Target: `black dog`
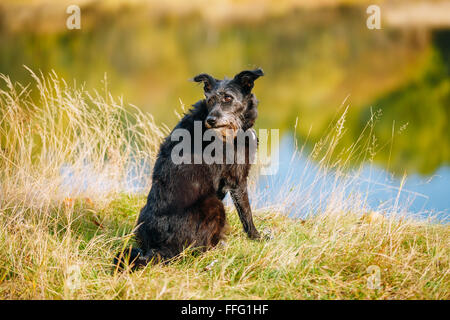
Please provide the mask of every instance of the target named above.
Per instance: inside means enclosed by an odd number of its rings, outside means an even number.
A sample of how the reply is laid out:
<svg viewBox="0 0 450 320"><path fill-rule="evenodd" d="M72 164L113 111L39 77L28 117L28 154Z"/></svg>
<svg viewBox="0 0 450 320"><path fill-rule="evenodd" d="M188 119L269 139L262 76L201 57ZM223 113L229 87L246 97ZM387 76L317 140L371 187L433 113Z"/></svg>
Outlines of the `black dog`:
<svg viewBox="0 0 450 320"><path fill-rule="evenodd" d="M245 144L246 154L244 163L220 164L193 164L175 164L171 158L172 150L177 143L168 136L161 145L152 176L152 186L145 205L141 210L137 225L136 236L139 247L118 254L114 261L116 266L122 269L126 260L134 269L152 262L164 261L174 257L189 246L203 250L213 247L222 239L226 220L224 207L222 200L229 191L245 231L251 239L259 239L260 235L254 225L247 190L247 179L250 168L248 144ZM257 100L251 91L255 80L264 74L260 68L252 71L242 71L232 79L218 80L207 74L200 74L192 79L196 82L203 82L206 99L198 101L189 112L185 115L174 129L186 129L194 138L194 121L200 121L202 125L202 132L207 129L214 129L222 138L224 145L229 141L236 147L236 133L240 130L246 131L252 127L257 117ZM207 144L201 142L203 150ZM193 152L189 157L195 157Z"/></svg>

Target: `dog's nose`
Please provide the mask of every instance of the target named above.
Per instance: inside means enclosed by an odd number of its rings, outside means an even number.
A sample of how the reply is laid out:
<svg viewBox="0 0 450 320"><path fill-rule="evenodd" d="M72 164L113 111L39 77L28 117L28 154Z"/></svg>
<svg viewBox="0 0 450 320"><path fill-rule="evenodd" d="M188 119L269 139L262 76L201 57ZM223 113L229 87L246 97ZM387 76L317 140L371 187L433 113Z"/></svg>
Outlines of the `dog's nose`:
<svg viewBox="0 0 450 320"><path fill-rule="evenodd" d="M209 127L213 127L215 126L217 122L217 118L213 116L209 116L206 118L206 122Z"/></svg>

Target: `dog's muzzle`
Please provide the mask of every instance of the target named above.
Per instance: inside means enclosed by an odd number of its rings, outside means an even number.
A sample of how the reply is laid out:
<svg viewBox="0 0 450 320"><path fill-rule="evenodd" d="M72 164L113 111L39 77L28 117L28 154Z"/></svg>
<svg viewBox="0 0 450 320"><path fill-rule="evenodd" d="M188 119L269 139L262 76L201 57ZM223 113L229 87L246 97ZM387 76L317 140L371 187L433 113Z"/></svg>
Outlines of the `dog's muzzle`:
<svg viewBox="0 0 450 320"><path fill-rule="evenodd" d="M235 137L237 128L231 123L225 122L218 122L217 118L212 116L208 116L205 121L205 126L209 129L216 131L219 135L221 137L231 136Z"/></svg>

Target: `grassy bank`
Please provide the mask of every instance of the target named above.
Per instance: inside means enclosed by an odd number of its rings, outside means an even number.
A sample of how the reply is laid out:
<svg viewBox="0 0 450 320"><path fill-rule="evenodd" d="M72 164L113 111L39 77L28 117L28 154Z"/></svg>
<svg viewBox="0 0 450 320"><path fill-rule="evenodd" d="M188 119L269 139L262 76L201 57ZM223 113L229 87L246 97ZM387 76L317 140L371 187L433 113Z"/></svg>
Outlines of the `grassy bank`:
<svg viewBox="0 0 450 320"><path fill-rule="evenodd" d="M446 299L450 298L449 252L450 226L405 218L407 213L399 204L398 198L375 213L367 214L365 195L351 192L356 177L347 178L344 172L352 157L372 156L376 140L371 136L372 124L367 125L368 134L343 151L338 144L344 132L346 110L311 152L309 158L320 166L316 179L304 188L290 192L303 181L290 181L280 193L280 202L277 208L254 210L256 227L263 232L270 231L273 239L257 242L247 240L234 210L228 209L229 230L226 243L200 256L186 250L169 265L154 265L133 273L114 273L111 262L115 252L134 241L129 237L150 185L149 171L159 144L168 129L156 125L151 116L125 106L120 99L113 99L105 85L103 92L88 92L82 86L70 85L54 74L46 76L32 74L33 82L27 86L13 83L4 75L0 92L0 299L236 299ZM306 220L290 219L282 211L292 205L309 216ZM332 167L335 179L331 189L319 190L320 182ZM320 207L307 201L312 191L321 193ZM140 190L127 190L131 178ZM31 99L30 90L38 91L40 99ZM331 155L335 152L342 154L337 159Z"/></svg>
<svg viewBox="0 0 450 320"><path fill-rule="evenodd" d="M230 226L226 243L198 257L186 251L169 266L155 265L131 274L113 274L111 263L113 255L127 239L122 236L132 230L138 210L144 203L144 197L120 196L103 209L95 209L95 203L81 200L54 209L52 216L36 218L2 212L0 235L0 298L5 299L68 299L300 299L449 299L449 227L375 216L362 218L354 213L322 214L303 221L290 219L274 212L256 212L255 217L256 226L262 230L269 228L273 233L273 239L260 242L247 240L235 212L227 213ZM375 278L379 269L379 285L368 286L369 277Z"/></svg>

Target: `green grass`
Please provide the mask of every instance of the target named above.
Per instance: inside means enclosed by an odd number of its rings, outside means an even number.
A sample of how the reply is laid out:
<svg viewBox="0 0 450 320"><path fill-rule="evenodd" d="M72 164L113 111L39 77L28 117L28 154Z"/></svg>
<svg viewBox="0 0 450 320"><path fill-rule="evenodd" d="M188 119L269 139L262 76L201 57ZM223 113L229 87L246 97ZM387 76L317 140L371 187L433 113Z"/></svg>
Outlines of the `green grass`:
<svg viewBox="0 0 450 320"><path fill-rule="evenodd" d="M449 250L450 226L405 218L407 211L398 204L401 186L393 206L377 212L367 212L364 199L368 195L348 192L356 179L344 176L351 159L373 154L372 124L364 129L370 136L359 140L335 161L333 156L345 131L345 112L316 145L308 159L320 165L320 173L306 189L293 188L305 181L286 181L284 189L278 190L280 199L277 209L253 210L256 227L265 234L268 229L273 235L273 239L256 242L247 238L233 209L228 208L227 218L230 226L225 243L203 254L187 249L168 265L152 265L133 273L115 273L111 261L117 252L133 243L131 234L139 212L145 201L144 195L129 196L124 190L124 182L128 176L130 165L141 163L151 164L167 129L156 125L151 115L129 110L111 97L106 87L103 95L70 85L53 73L47 76L31 74L35 82L28 86L12 83L8 77L1 76L5 88L0 90L0 299L450 299ZM280 213L296 205L295 212L310 213L315 206L308 198L309 192L321 192L321 209L306 220L291 219ZM322 177L332 168L337 178L330 193L318 189ZM143 190L149 190L151 180L143 165L134 172L145 182ZM70 185L78 188L68 189L60 169L68 166L73 170ZM34 101L30 96L30 90L37 90L41 97ZM95 176L83 187L84 179ZM253 176L249 186L254 186Z"/></svg>
<svg viewBox="0 0 450 320"><path fill-rule="evenodd" d="M230 226L225 243L203 254L194 254L188 249L168 265L153 265L133 273L115 273L111 264L113 256L129 239L128 235L132 230L139 210L146 197L120 195L101 210L81 199L74 202L73 206L62 205L54 209L54 218L46 217L45 224L31 217L17 221L17 216L2 214L0 224L7 226L0 231L0 298L5 299L385 299L449 299L449 226L389 218L371 219L366 216L346 213L317 215L304 221L291 219L281 214L262 212L255 212L255 222L259 230L271 229L274 239L259 242L249 240L244 233L235 211L228 211L227 218ZM370 289L367 284L370 265L380 269L380 289Z"/></svg>

